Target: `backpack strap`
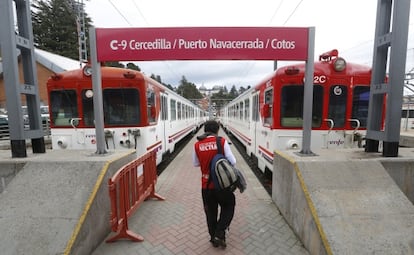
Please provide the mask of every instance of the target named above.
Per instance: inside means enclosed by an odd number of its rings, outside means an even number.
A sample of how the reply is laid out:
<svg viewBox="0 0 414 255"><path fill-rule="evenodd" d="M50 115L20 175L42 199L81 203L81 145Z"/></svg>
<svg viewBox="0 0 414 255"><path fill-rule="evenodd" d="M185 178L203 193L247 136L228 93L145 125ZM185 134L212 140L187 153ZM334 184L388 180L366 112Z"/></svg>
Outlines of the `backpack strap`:
<svg viewBox="0 0 414 255"><path fill-rule="evenodd" d="M217 154L223 154L224 156L224 153L221 142L222 137L218 136L216 138L217 150Z"/></svg>
<svg viewBox="0 0 414 255"><path fill-rule="evenodd" d="M223 147L222 149L221 141L222 137L218 136L216 136L217 153L218 154L224 154ZM211 175L209 172L209 176L207 184L207 189L210 184L211 180ZM211 169L211 160L210 163L209 169Z"/></svg>

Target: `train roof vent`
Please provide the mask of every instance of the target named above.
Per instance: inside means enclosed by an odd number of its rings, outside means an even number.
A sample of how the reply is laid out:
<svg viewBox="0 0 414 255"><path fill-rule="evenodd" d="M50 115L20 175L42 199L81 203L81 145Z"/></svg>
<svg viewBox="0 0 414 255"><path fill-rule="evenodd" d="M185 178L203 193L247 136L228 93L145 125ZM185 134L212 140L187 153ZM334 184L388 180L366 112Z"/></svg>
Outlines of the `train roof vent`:
<svg viewBox="0 0 414 255"><path fill-rule="evenodd" d="M319 61L329 61L333 59L335 56L335 58L338 57L338 50L334 49L330 51L324 53L319 56Z"/></svg>
<svg viewBox="0 0 414 255"><path fill-rule="evenodd" d="M288 75L295 75L299 73L299 68L295 66L290 66L285 69L285 74Z"/></svg>

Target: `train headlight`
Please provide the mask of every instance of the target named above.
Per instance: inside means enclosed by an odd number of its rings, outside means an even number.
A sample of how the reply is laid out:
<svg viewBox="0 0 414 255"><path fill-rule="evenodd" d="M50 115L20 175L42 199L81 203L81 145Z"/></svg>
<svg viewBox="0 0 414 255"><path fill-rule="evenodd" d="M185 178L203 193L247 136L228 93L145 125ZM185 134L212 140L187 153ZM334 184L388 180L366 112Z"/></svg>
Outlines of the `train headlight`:
<svg viewBox="0 0 414 255"><path fill-rule="evenodd" d="M63 138L59 138L57 142L57 145L62 149L66 149L68 145L67 141L65 141L67 140Z"/></svg>
<svg viewBox="0 0 414 255"><path fill-rule="evenodd" d="M89 89L85 91L84 94L86 98L92 98L93 96L93 90Z"/></svg>
<svg viewBox="0 0 414 255"><path fill-rule="evenodd" d="M343 71L346 67L346 63L345 59L344 59L340 57L339 57L335 59L333 65L335 71L339 72Z"/></svg>
<svg viewBox="0 0 414 255"><path fill-rule="evenodd" d="M291 140L289 140L286 145L286 149L299 149L299 144L297 140L293 139Z"/></svg>

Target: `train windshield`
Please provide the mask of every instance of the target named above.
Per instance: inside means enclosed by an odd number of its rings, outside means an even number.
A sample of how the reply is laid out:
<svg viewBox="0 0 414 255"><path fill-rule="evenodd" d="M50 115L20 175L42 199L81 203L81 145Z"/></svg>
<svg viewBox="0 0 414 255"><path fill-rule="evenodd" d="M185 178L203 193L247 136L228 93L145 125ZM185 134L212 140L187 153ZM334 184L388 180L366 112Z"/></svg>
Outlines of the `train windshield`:
<svg viewBox="0 0 414 255"><path fill-rule="evenodd" d="M281 126L286 127L303 127L303 105L304 87L302 86L294 85L292 86L286 86L282 88L281 101ZM320 127L322 122L323 91L322 86L318 85L313 85L313 98L312 121L312 127Z"/></svg>
<svg viewBox="0 0 414 255"><path fill-rule="evenodd" d="M357 86L354 88L353 95L353 101L352 114L351 118L354 120L358 120L360 125L360 127L366 127L367 125L367 121L370 92L370 88L367 86ZM353 120L351 124L353 128L357 128L357 122Z"/></svg>
<svg viewBox="0 0 414 255"><path fill-rule="evenodd" d="M59 90L57 91L51 91L50 94L51 113L52 117L53 125L58 126L71 126L73 118L78 118L78 112L76 90Z"/></svg>
<svg viewBox="0 0 414 255"><path fill-rule="evenodd" d="M104 116L106 125L117 125L115 126L124 125L135 125L139 124L140 120L140 111L139 107L140 103L138 90L133 88L113 88L109 89L104 89L103 94Z"/></svg>

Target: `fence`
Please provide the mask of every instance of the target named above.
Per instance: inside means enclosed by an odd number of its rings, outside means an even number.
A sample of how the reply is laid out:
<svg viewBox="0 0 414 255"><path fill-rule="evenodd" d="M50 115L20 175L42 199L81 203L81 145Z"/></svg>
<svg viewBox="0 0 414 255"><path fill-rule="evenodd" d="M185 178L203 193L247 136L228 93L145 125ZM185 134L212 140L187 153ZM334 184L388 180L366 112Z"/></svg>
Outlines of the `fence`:
<svg viewBox="0 0 414 255"><path fill-rule="evenodd" d="M3 140L10 140L10 132L8 124L0 124L0 141ZM44 135L45 136L49 137L51 133L50 124L49 122L43 122L42 124L42 128ZM25 130L29 130L29 128L26 124L24 127Z"/></svg>
<svg viewBox="0 0 414 255"><path fill-rule="evenodd" d="M113 232L117 232L117 234L110 238L105 242L113 242L119 239L124 238L134 241L144 241L143 237L134 233L128 229L128 218L138 209L142 202L150 198L155 198L159 200L164 200L164 198L155 193L155 186L157 178L156 165L156 154L154 150L137 159L125 165L117 171L113 177L109 179L108 184L111 203L111 214L110 223Z"/></svg>

